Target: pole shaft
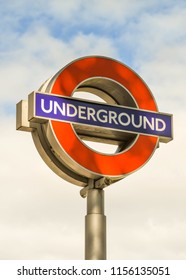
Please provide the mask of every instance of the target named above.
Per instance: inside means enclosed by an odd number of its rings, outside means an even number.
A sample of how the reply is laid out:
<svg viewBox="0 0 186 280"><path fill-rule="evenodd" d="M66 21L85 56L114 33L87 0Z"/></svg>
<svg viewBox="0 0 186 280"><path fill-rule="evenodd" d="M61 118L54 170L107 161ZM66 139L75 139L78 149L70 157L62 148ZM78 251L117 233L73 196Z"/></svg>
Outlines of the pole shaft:
<svg viewBox="0 0 186 280"><path fill-rule="evenodd" d="M93 188L95 189L90 189L88 190L87 201L87 214L85 218L85 260L106 260L106 217L104 214L104 191L100 189L97 189Z"/></svg>

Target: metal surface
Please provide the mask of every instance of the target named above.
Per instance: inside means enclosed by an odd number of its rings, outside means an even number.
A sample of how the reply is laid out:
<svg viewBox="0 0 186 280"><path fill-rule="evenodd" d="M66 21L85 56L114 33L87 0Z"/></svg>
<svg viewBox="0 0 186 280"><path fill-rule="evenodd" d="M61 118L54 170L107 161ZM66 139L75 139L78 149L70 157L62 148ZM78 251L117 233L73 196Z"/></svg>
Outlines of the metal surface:
<svg viewBox="0 0 186 280"><path fill-rule="evenodd" d="M87 178L78 174L75 170L70 169L62 162L59 159L55 154L52 147L49 145L48 141L43 132L43 126L39 124L35 124L35 128L32 132L32 137L35 145L40 155L44 161L50 168L51 170L64 179L69 182L78 186L82 187L87 186L88 182Z"/></svg>
<svg viewBox="0 0 186 280"><path fill-rule="evenodd" d="M79 91L83 91L92 93L103 99L106 103L111 104L119 104L125 106L136 108L138 108L138 106L136 102L130 92L118 82L108 78L102 77L97 77L93 78L90 78L80 83L75 92Z"/></svg>
<svg viewBox="0 0 186 280"><path fill-rule="evenodd" d="M48 127L48 123L42 124L30 122L28 120L28 101L25 100L21 100L16 106L16 129L22 131L32 132L32 137L35 145L40 155L44 161L49 167L49 168L59 176L66 180L67 181L78 186L83 187L87 186L88 182L87 178L78 174L75 170L67 168L67 166L62 162L56 156L45 135L45 133L43 133L43 130L48 129L44 126Z"/></svg>
<svg viewBox="0 0 186 280"><path fill-rule="evenodd" d="M91 188L88 190L87 201L87 214L85 218L85 260L106 260L106 217L104 214L104 191L100 189Z"/></svg>
<svg viewBox="0 0 186 280"><path fill-rule="evenodd" d="M33 131L33 130L29 121L28 120L28 104L27 100L21 100L20 102L16 104L16 129L22 131L26 131L30 132Z"/></svg>

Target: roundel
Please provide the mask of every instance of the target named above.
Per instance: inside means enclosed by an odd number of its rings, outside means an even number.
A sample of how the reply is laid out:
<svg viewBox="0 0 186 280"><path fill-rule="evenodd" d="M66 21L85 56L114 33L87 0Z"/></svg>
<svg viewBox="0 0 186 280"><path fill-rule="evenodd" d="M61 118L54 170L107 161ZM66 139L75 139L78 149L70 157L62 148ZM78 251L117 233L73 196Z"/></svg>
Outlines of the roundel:
<svg viewBox="0 0 186 280"><path fill-rule="evenodd" d="M98 178L102 176L113 178L120 179L140 168L147 162L154 152L158 143L158 137L139 134L134 137L130 144L114 154L106 154L96 151L85 145L76 132L72 124L58 121L50 120L46 132L48 140L56 155L67 168L74 171L79 174L88 178ZM107 57L91 56L93 57L85 57L74 61L65 67L54 76L50 81L45 91L54 94L70 97L80 86L89 84L89 88L106 89L108 90L102 90L103 94L107 96L107 100L115 100L118 105L124 105L126 98L131 106L141 109L158 112L157 106L151 92L144 82L135 72L125 65L117 61ZM116 92L114 88L114 85L119 88Z"/></svg>

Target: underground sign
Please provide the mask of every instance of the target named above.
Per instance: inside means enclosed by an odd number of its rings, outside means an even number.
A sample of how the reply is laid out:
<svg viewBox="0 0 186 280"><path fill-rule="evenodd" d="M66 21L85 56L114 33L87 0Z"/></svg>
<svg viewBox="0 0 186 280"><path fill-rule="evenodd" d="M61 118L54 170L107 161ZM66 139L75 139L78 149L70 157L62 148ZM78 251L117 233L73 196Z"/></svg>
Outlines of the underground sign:
<svg viewBox="0 0 186 280"><path fill-rule="evenodd" d="M41 156L53 171L63 178L77 185L81 186L86 185L89 179L97 180L103 177L116 181L121 179L142 167L150 159L160 142L168 143L172 138L172 115L159 112L153 96L149 88L144 82L135 72L125 65L120 62L107 57L92 56L81 58L70 63L50 79L41 86L39 90L30 94L28 100L28 120L35 144ZM96 151L87 145L83 140L87 140L118 145L115 153L111 154L107 154ZM86 92L99 96L103 102L77 98L73 93Z"/></svg>

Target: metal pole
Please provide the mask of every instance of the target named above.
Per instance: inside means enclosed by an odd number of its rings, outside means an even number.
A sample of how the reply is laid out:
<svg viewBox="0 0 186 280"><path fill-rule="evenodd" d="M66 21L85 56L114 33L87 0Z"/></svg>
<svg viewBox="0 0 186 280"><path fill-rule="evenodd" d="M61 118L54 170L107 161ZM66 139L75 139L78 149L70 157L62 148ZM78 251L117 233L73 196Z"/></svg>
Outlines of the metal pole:
<svg viewBox="0 0 186 280"><path fill-rule="evenodd" d="M85 218L85 260L106 260L106 217L104 214L104 191L101 189L92 188L94 189L88 189L87 192L87 214Z"/></svg>

